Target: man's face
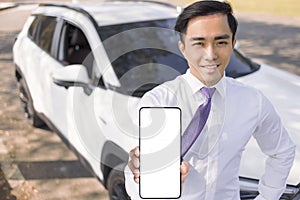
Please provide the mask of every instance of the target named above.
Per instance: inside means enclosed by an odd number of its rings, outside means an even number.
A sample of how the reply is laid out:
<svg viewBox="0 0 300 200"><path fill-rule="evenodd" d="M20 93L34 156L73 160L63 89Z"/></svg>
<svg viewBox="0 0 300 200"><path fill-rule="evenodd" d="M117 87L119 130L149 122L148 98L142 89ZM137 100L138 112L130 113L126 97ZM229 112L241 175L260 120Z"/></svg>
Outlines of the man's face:
<svg viewBox="0 0 300 200"><path fill-rule="evenodd" d="M208 86L214 85L221 79L228 64L232 53L235 41L232 43L232 33L229 26L226 15L218 14L206 16L201 16L191 19L188 24L186 34L184 37L184 44L179 40L179 47L181 51L187 60L190 68L190 72L196 77L203 83Z"/></svg>

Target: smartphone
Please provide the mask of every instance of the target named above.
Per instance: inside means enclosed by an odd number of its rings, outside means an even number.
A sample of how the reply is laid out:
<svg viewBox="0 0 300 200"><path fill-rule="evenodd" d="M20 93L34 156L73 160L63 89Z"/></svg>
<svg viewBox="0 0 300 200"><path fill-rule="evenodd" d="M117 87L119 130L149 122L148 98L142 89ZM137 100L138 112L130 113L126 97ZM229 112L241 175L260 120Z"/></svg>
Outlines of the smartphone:
<svg viewBox="0 0 300 200"><path fill-rule="evenodd" d="M181 195L181 176L180 172L181 156L181 110L177 107L142 107L139 111L139 137L140 159L140 178L139 191L141 199L178 199Z"/></svg>

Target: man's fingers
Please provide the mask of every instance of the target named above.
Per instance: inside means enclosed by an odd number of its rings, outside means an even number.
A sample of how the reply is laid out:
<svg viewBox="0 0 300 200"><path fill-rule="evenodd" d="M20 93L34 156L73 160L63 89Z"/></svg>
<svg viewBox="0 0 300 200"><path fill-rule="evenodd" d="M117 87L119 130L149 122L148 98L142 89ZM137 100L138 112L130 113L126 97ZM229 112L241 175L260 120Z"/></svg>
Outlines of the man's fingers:
<svg viewBox="0 0 300 200"><path fill-rule="evenodd" d="M135 168L139 168L140 166L139 159L136 157L132 159L132 163Z"/></svg>
<svg viewBox="0 0 300 200"><path fill-rule="evenodd" d="M131 160L128 164L129 167L134 177L133 177L135 182L138 183L139 183L139 175L140 177L139 169L134 167L132 163L132 162Z"/></svg>
<svg viewBox="0 0 300 200"><path fill-rule="evenodd" d="M139 146L137 146L136 148L135 146L134 152L136 157L139 157Z"/></svg>
<svg viewBox="0 0 300 200"><path fill-rule="evenodd" d="M139 175L140 177L139 168L140 164L139 163L139 147L136 147L129 152L130 160L128 164L128 165L134 176L134 181L137 183L139 183Z"/></svg>
<svg viewBox="0 0 300 200"><path fill-rule="evenodd" d="M138 146L136 147L130 151L129 155L131 158L134 157L139 157L139 147Z"/></svg>
<svg viewBox="0 0 300 200"><path fill-rule="evenodd" d="M139 163L139 147L136 147L130 151L129 155L131 160L130 161L132 164L134 168L139 168L140 164Z"/></svg>
<svg viewBox="0 0 300 200"><path fill-rule="evenodd" d="M181 174L182 178L182 182L184 182L188 175L188 174L190 167L189 163L187 162L182 162L180 169Z"/></svg>
<svg viewBox="0 0 300 200"><path fill-rule="evenodd" d="M188 173L190 166L188 162L182 162L180 169L180 171L183 175L184 174Z"/></svg>
<svg viewBox="0 0 300 200"><path fill-rule="evenodd" d="M134 167L130 161L128 165L132 172L135 177L139 177L139 169Z"/></svg>
<svg viewBox="0 0 300 200"><path fill-rule="evenodd" d="M131 160L128 162L128 166L132 172L133 173L136 168L134 167Z"/></svg>
<svg viewBox="0 0 300 200"><path fill-rule="evenodd" d="M139 177L134 177L134 181L137 183L139 183Z"/></svg>

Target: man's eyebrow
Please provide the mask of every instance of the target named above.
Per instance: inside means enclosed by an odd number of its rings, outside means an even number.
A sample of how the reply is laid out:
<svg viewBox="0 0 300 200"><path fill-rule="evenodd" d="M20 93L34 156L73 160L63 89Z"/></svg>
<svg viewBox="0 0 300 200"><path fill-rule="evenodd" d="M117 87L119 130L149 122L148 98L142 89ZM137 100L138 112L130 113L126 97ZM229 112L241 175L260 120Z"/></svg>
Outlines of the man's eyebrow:
<svg viewBox="0 0 300 200"><path fill-rule="evenodd" d="M227 39L229 39L231 37L227 34L223 34L225 35L222 35L214 37L214 40ZM202 41L206 39L203 37L193 37L189 39L191 40L189 41L200 41L198 40Z"/></svg>
<svg viewBox="0 0 300 200"><path fill-rule="evenodd" d="M196 41L201 40L205 40L205 38L203 37L194 37L190 38L190 41Z"/></svg>
<svg viewBox="0 0 300 200"><path fill-rule="evenodd" d="M228 39L231 37L227 34L225 34L223 35L217 36L213 39L217 40L224 39Z"/></svg>

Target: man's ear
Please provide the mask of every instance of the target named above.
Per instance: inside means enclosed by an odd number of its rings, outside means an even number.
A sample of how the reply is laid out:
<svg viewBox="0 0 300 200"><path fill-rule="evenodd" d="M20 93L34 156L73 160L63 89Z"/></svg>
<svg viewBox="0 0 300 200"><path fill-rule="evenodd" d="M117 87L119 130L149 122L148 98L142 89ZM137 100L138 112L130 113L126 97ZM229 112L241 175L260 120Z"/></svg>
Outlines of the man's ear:
<svg viewBox="0 0 300 200"><path fill-rule="evenodd" d="M185 45L180 39L178 42L178 46L180 50L184 57L185 55Z"/></svg>
<svg viewBox="0 0 300 200"><path fill-rule="evenodd" d="M236 44L236 39L234 39L233 42L233 50Z"/></svg>

